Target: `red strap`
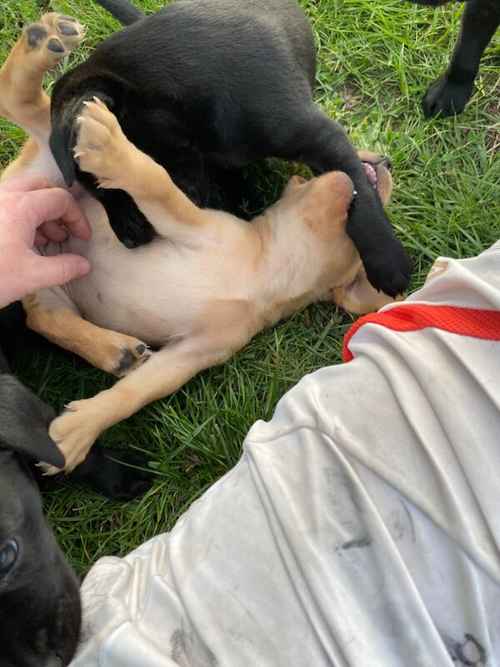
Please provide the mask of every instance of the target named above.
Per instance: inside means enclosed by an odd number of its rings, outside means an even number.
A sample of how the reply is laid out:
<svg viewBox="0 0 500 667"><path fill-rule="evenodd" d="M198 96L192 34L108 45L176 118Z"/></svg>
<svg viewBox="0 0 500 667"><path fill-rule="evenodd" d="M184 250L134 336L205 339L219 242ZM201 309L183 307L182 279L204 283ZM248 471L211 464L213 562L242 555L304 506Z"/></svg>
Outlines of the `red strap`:
<svg viewBox="0 0 500 667"><path fill-rule="evenodd" d="M353 360L353 355L349 348L349 342L361 326L369 323L381 325L392 330L402 332L415 331L431 327L443 330L455 334L496 341L500 341L500 311L450 306L415 304L408 303L403 305L393 307L383 312L369 314L358 319L352 326L344 337L343 346L343 358L345 362Z"/></svg>

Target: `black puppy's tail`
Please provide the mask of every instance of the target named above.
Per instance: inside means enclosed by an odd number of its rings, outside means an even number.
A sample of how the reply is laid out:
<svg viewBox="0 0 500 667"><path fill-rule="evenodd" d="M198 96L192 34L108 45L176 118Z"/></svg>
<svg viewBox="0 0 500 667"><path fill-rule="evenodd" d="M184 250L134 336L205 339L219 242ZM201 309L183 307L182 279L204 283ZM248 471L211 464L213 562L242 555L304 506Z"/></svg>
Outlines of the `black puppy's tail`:
<svg viewBox="0 0 500 667"><path fill-rule="evenodd" d="M94 0L124 25L129 25L138 21L146 15L138 9L127 0Z"/></svg>

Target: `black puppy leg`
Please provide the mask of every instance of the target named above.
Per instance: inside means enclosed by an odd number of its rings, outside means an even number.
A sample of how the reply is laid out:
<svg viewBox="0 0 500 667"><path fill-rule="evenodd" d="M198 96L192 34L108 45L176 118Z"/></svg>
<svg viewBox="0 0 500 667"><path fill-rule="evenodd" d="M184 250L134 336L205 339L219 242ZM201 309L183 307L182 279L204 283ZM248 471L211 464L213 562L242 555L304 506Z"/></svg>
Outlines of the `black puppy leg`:
<svg viewBox="0 0 500 667"><path fill-rule="evenodd" d="M410 262L402 245L395 235L375 189L369 182L364 168L342 127L330 119L316 108L295 138L296 151L294 155L279 155L304 162L316 173L339 170L348 174L353 182L357 193L350 210L346 230L357 249L363 262L369 281L376 288L391 296L401 294L407 288L410 276Z"/></svg>
<svg viewBox="0 0 500 667"><path fill-rule="evenodd" d="M470 98L482 55L500 23L500 0L470 0L466 4L462 20L461 32L458 40L448 69L441 77L430 86L422 102L423 110L426 117L430 117L438 114L445 116L461 113Z"/></svg>
<svg viewBox="0 0 500 667"><path fill-rule="evenodd" d="M85 461L81 464L68 476L68 480L84 483L108 498L118 500L129 500L144 494L151 486L152 480L151 475L138 468L145 468L147 462L145 458L138 454L110 448L106 448L96 442Z"/></svg>

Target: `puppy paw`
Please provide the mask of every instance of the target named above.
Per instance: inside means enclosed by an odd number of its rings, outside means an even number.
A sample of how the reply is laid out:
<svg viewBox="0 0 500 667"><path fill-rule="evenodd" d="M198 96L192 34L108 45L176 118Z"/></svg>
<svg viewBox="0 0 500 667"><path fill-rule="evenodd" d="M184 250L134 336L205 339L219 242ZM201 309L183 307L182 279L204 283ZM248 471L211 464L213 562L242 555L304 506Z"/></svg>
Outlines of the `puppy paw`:
<svg viewBox="0 0 500 667"><path fill-rule="evenodd" d="M65 459L64 472L69 473L85 460L90 450L101 430L100 424L101 418L91 399L74 401L67 405L64 412L51 422L49 429L49 434L62 453ZM53 466L43 466L45 475L53 475L62 472Z"/></svg>
<svg viewBox="0 0 500 667"><path fill-rule="evenodd" d="M85 28L74 18L51 12L42 16L39 22L26 26L23 35L23 39L28 57L36 58L37 65L45 70L51 69L55 66L77 47L83 39L85 34Z"/></svg>
<svg viewBox="0 0 500 667"><path fill-rule="evenodd" d="M151 488L153 480L152 473L147 469L148 459L144 454L123 449L105 448L96 443L85 462L74 471L71 478L88 484L100 493L111 499L128 501L142 495Z"/></svg>
<svg viewBox="0 0 500 667"><path fill-rule="evenodd" d="M117 377L121 378L137 368L147 361L151 355L151 350L146 344L139 340L134 338L124 336L123 338L129 340L122 340L122 343L117 350L117 354L112 368L110 372Z"/></svg>
<svg viewBox="0 0 500 667"><path fill-rule="evenodd" d="M445 74L433 83L429 88L422 101L422 106L425 117L429 118L438 115L443 117L450 116L461 113L464 109L471 96L473 88L473 81L460 84L451 82Z"/></svg>
<svg viewBox="0 0 500 667"><path fill-rule="evenodd" d="M383 247L363 256L363 263L368 280L375 289L393 298L401 296L408 287L411 275L411 263L401 243L395 238L385 240Z"/></svg>
<svg viewBox="0 0 500 667"><path fill-rule="evenodd" d="M74 156L78 163L81 170L94 174L101 188L120 188L120 178L126 171L127 150L129 143L122 131L118 121L115 116L100 99L94 96L94 101L85 101L83 111L76 120L78 128L78 139L74 151Z"/></svg>
<svg viewBox="0 0 500 667"><path fill-rule="evenodd" d="M346 230L353 240L364 266L368 280L375 289L391 297L395 297L402 294L407 288L411 277L411 263L402 244L394 235L391 224L384 211L379 201L374 200L374 193L370 184L369 190L364 190L363 196L358 195L351 206L348 224Z"/></svg>

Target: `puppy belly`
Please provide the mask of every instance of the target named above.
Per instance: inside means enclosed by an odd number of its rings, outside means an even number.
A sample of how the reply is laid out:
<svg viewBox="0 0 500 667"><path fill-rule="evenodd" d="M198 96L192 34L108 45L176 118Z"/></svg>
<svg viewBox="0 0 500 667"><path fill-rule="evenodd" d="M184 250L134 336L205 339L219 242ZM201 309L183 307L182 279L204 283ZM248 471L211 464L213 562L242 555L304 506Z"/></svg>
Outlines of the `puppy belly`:
<svg viewBox="0 0 500 667"><path fill-rule="evenodd" d="M101 327L136 337L153 347L160 347L166 344L176 333L170 318L147 303L142 304L133 302L126 303L116 299L104 289L87 289L83 299L74 299L80 312L85 319Z"/></svg>

